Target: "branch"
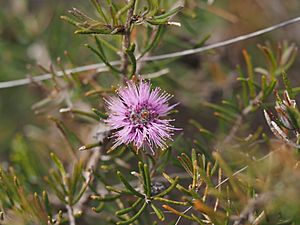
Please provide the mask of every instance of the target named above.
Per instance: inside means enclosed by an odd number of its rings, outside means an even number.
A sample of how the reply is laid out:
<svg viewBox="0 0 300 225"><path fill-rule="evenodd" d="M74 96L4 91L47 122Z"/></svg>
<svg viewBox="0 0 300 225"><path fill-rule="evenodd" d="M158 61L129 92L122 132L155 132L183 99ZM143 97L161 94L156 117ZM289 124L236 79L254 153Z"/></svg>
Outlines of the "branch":
<svg viewBox="0 0 300 225"><path fill-rule="evenodd" d="M199 53L204 52L213 49L226 46L242 41L256 37L270 32L287 26L300 21L300 16L295 18L294 18L275 25L244 35L239 36L231 39L219 42L213 44L198 48L159 55L142 58L141 61L153 61L179 57ZM31 83L32 80L37 81L41 81L51 79L52 75L48 73L40 76L36 76L31 79L28 78L3 82L0 82L0 89L8 88L13 87L25 85ZM65 72L68 74L71 73L77 73L90 70L107 71L106 65L103 62L98 64L93 64L89 65L66 70ZM113 61L109 63L114 66L117 65L121 65L121 61ZM57 72L57 76L63 76L63 71Z"/></svg>
<svg viewBox="0 0 300 225"><path fill-rule="evenodd" d="M97 169L99 161L100 161L103 150L105 150L107 146L107 138L110 134L110 129L109 129L103 124L99 129L99 134L101 134L97 137L97 141L103 143L100 147L96 147L89 150L93 151L86 165L86 167L85 171L83 175L85 177L86 181L90 183L93 182L93 178L89 177L91 176L91 171ZM79 201L75 206L77 211L83 211L85 203L89 200L89 197L91 193L89 190L86 190Z"/></svg>
<svg viewBox="0 0 300 225"><path fill-rule="evenodd" d="M128 56L126 52L130 47L131 43L130 36L131 38L131 29L132 19L134 11L136 0L129 0L128 4L131 4L131 6L128 11L126 20L125 25L125 33L123 36L122 47L121 66L121 71L124 78L124 80L127 76L127 72L128 66L129 61Z"/></svg>
<svg viewBox="0 0 300 225"><path fill-rule="evenodd" d="M89 170L93 170L97 168L101 156L101 152L103 148L101 145L101 147L97 147L91 150L93 152L88 161L86 166L86 170L83 175L85 178L87 182L91 183L93 178L89 178L90 174ZM90 193L90 191L88 190L86 191L85 191L78 203L75 205L77 211L83 211L84 205L89 199Z"/></svg>
<svg viewBox="0 0 300 225"><path fill-rule="evenodd" d="M69 219L69 225L76 225L75 220L73 207L71 205L67 204L66 206L67 210L67 214Z"/></svg>

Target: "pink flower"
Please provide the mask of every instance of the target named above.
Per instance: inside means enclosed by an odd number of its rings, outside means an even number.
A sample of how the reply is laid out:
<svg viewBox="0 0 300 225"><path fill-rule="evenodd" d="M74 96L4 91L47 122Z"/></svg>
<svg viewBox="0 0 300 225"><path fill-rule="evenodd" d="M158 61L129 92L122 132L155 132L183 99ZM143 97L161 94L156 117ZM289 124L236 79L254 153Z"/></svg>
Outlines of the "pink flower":
<svg viewBox="0 0 300 225"><path fill-rule="evenodd" d="M129 144L131 143L139 149L142 148L150 148L150 149L154 155L153 147L163 148L167 147L166 141L170 139L173 134L173 130L178 130L169 124L171 120L164 118L177 104L169 106L168 101L172 96L162 91L158 88L151 89L150 83L140 80L137 84L133 81L128 81L126 87L120 87L117 91L117 96L106 99L109 117L106 121L115 131L113 134L115 141L112 147L113 149L122 144Z"/></svg>

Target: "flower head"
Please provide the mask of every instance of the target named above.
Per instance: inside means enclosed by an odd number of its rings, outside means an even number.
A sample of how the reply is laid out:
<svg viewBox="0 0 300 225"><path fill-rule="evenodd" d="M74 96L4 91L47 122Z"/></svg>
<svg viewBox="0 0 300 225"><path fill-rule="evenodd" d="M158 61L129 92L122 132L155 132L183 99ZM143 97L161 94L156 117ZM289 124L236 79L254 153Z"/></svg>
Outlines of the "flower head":
<svg viewBox="0 0 300 225"><path fill-rule="evenodd" d="M115 142L112 148L115 148L122 144L127 144L131 143L139 149L142 148L150 148L150 149L154 155L153 147L166 148L166 141L171 138L173 131L177 129L170 125L170 120L163 118L176 106L174 105L169 106L168 101L172 96L164 92L163 92L158 88L151 90L150 83L142 80L141 80L136 83L133 81L128 81L126 87L120 87L117 91L117 95L106 99L109 116L106 121L115 131L113 135L115 138Z"/></svg>

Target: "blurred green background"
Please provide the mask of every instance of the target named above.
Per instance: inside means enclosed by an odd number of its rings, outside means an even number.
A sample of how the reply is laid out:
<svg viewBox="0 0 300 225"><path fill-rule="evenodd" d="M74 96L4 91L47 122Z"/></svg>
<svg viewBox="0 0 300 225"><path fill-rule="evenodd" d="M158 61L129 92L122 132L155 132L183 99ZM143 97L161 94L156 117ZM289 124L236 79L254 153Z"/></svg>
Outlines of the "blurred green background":
<svg viewBox="0 0 300 225"><path fill-rule="evenodd" d="M74 29L59 18L71 7L79 8L96 16L89 1L33 0L0 0L0 81L5 81L43 74L43 71L36 66L37 63L49 68L51 61L55 62L57 57L64 57L64 50L68 51L73 64L77 66L100 62L93 54L82 45L88 41L85 36L73 35ZM175 95L176 101L181 102L178 124L184 124L189 117L197 118L208 127L213 127L215 122L207 117L206 109L200 108L200 101L210 101L217 102L224 97L228 97L236 86L236 74L235 69L237 64L243 65L241 50L246 47L253 55L256 64L264 64L262 55L258 54L257 43L263 44L268 41L275 46L279 42L285 40L299 44L300 24L296 24L250 40L237 43L230 46L200 54L188 56L174 60L163 62L157 68L170 67L170 73L160 79L159 84ZM206 44L217 42L260 29L300 15L300 2L296 0L215 0L213 4L208 6L205 0L187 0L187 10L175 19L182 23L182 27L170 27L164 36L163 41L154 54L159 54L193 48L208 35L211 35ZM37 124L45 126L46 118L40 118L34 115L30 106L42 98L34 85L25 86L6 89L0 89L0 153L3 160L7 157L12 140L17 133L23 133L29 124ZM299 60L297 61L289 72L290 79L294 82L298 82ZM157 67L154 63L153 68Z"/></svg>

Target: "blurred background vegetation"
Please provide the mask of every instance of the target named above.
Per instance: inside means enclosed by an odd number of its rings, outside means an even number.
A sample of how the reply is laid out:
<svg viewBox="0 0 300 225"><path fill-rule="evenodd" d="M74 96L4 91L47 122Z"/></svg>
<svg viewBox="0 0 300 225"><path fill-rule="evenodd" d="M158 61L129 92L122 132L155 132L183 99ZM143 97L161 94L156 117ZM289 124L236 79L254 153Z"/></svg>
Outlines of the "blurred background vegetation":
<svg viewBox="0 0 300 225"><path fill-rule="evenodd" d="M86 38L79 35L74 36L72 27L62 21L59 17L72 7L80 8L92 13L93 7L84 1L65 1L53 0L49 1L37 0L14 0L8 1L2 0L0 11L0 64L1 72L0 81L4 81L42 74L43 70L38 70L37 63L46 67L50 66L51 61L55 62L57 57L63 57L66 50L76 65L84 65L97 62L97 58L83 46L87 42ZM284 1L276 0L271 1L251 0L239 1L233 0L215 1L212 6L207 6L205 1L190 1L191 11L184 13L180 16L181 28L175 27L170 27L164 36L161 46L155 53L162 53L194 47L202 40L210 34L207 44L227 39L277 23L297 15L300 3L296 0L288 0ZM166 64L172 71L163 79L173 82L166 82L170 89L174 89L170 84L180 87L181 93L175 93L183 108L184 113L187 117L194 116L200 119L205 113L198 115L199 101L212 99L216 100L231 91L236 82L234 71L237 64L242 64L242 58L241 49L247 46L248 50L258 55L256 45L258 43L264 44L266 40L276 45L278 41L286 40L297 44L299 33L298 24L246 41L213 51L181 58ZM23 132L25 125L38 122L30 108L33 103L39 99L34 89L28 85L22 87L0 90L0 146L2 156L7 155L12 138L19 132ZM295 75L299 69L295 65L290 72L290 76L297 80ZM262 55L253 58L258 63L262 61ZM202 119L207 122L207 117Z"/></svg>
<svg viewBox="0 0 300 225"><path fill-rule="evenodd" d="M0 0L0 82L43 74L59 56L66 68L101 62L83 45L94 41L85 36L73 35L75 29L61 20L60 16L66 14L66 10L75 7L80 9L90 15L96 15L95 10L88 1L34 0ZM275 50L278 44L286 42L298 46L300 42L300 33L299 24L295 24L249 40L244 41L225 47L199 54L187 56L181 58L149 63L141 73L148 73L169 67L170 72L158 79L153 79L153 82L169 92L175 95L174 102L181 102L178 108L179 112L176 116L176 127L184 127L191 118L200 122L204 127L208 128L213 132L225 129L217 125L217 121L211 114L211 110L204 106L206 102L220 103L222 99L232 97L241 84L237 80L237 65L246 68L242 52L245 47L252 57L253 65L260 66L267 65L263 56L256 44L269 44ZM181 27L172 26L168 27L158 48L154 51L154 55L193 48L231 38L257 30L300 15L300 4L299 0L215 0L211 5L205 0L189 0L185 9L176 16L176 21L181 22ZM27 163L32 165L50 150L63 147L62 143L51 142L47 135L51 136L51 140L56 138L47 127L51 124L47 118L35 114L31 106L44 97L40 86L32 84L24 86L6 89L0 89L0 158L3 163L9 159L15 163L24 162L20 157L33 156L27 159ZM298 85L300 79L298 75L300 68L300 61L297 54L296 61L288 72L288 76L292 84ZM249 124L250 128L256 129L257 125L264 126L266 133L270 133L263 118L263 114L260 110L252 117L252 121L257 124ZM26 139L32 139L33 130L40 134L40 143L31 143L30 147L26 146ZM184 130L185 137L190 137L193 131L192 127ZM27 171L34 185L34 171ZM118 59L113 53L109 52L108 56L111 60ZM36 166L33 170L38 171L42 167ZM19 143L25 143L21 151ZM164 5L174 1L166 0ZM107 77L101 78L108 83ZM55 63L55 67L59 70L59 66ZM27 152L24 156L20 151ZM94 98L95 106L98 100ZM34 155L39 151L39 157ZM28 168L26 165L20 168Z"/></svg>
<svg viewBox="0 0 300 225"><path fill-rule="evenodd" d="M4 81L42 74L44 72L36 66L37 63L49 68L51 61L55 63L58 56L64 58L64 51L67 51L75 65L85 65L98 62L96 57L82 45L88 42L85 37L78 35L74 37L72 27L61 21L60 16L65 13L68 8L75 7L93 13L91 5L84 1L65 1L53 0L49 1L37 0L1 0L0 5L0 64L1 72L0 81ZM242 42L223 48L201 54L188 56L167 62L167 66L172 70L164 77L166 89L181 90L180 93L174 93L181 104L181 116L195 117L213 127L215 122L205 118L206 113L199 112L199 103L204 100L212 100L217 101L223 96L228 96L236 83L235 69L237 64L243 64L241 50L246 46L249 51L255 54L254 60L259 64L264 56L258 54L257 43L263 44L267 41L271 42L274 46L280 41L286 40L298 44L299 29L297 24L254 39ZM194 47L206 37L210 36L206 43L211 43L227 39L271 25L296 16L299 12L300 3L296 0L288 0L284 1L276 0L247 0L239 1L233 0L215 1L213 5L208 6L205 0L190 1L190 10L180 15L179 20L182 24L181 28L171 26L164 35L162 43L155 53L165 53ZM7 156L11 145L11 141L18 132L23 132L26 125L39 122L31 109L31 105L39 99L36 90L28 86L0 90L0 146L2 158ZM295 65L289 73L296 81L298 69Z"/></svg>

